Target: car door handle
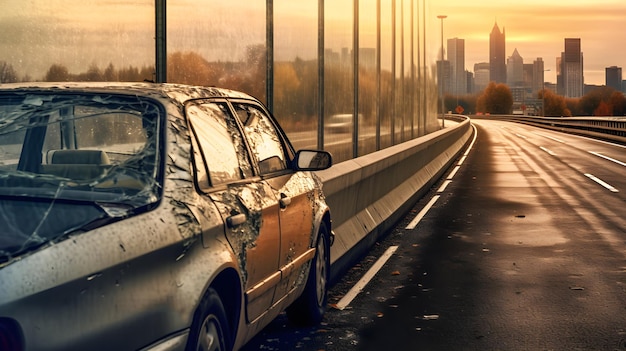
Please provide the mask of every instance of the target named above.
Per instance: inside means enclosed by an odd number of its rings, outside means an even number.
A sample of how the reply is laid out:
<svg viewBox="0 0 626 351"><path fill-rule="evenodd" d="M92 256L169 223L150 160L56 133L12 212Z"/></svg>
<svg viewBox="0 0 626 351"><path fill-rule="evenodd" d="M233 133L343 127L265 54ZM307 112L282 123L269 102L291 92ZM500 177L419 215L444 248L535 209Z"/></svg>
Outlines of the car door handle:
<svg viewBox="0 0 626 351"><path fill-rule="evenodd" d="M281 198L279 202L280 204L280 208L283 209L290 205L291 203L291 197L289 197L286 195L282 193L281 194Z"/></svg>
<svg viewBox="0 0 626 351"><path fill-rule="evenodd" d="M244 214L237 214L226 218L226 221L229 228L232 228L242 224L246 222L246 215Z"/></svg>

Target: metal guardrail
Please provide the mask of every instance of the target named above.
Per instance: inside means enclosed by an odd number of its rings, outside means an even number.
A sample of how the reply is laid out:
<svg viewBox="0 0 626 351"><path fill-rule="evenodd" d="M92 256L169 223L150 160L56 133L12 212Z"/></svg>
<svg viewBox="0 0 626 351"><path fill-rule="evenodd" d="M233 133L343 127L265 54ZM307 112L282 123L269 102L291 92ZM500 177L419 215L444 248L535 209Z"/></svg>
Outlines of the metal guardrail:
<svg viewBox="0 0 626 351"><path fill-rule="evenodd" d="M511 121L553 130L581 135L617 142L622 144L626 144L626 117L542 117L511 115L472 115L471 118L484 119L494 119Z"/></svg>
<svg viewBox="0 0 626 351"><path fill-rule="evenodd" d="M473 129L468 117L446 116L460 123L410 141L357 158L339 163L327 170L317 172L322 181L327 202L331 209L335 239L334 244L331 248L331 280L335 281L373 246L376 241L387 233L445 172L473 135Z"/></svg>

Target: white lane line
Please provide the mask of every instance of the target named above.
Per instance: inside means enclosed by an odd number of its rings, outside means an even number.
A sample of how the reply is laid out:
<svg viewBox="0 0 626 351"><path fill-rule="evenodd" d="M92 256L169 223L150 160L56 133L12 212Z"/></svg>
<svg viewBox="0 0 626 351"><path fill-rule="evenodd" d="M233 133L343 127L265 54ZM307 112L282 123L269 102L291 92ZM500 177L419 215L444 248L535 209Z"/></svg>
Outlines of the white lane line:
<svg viewBox="0 0 626 351"><path fill-rule="evenodd" d="M417 215L407 226L405 229L411 230L414 229L417 225L439 198L441 196L439 195L435 195L429 202Z"/></svg>
<svg viewBox="0 0 626 351"><path fill-rule="evenodd" d="M552 151L547 148L546 148L542 146L541 145L540 149L552 156L556 156L556 154Z"/></svg>
<svg viewBox="0 0 626 351"><path fill-rule="evenodd" d="M597 183L601 185L610 191L615 193L619 192L619 190L607 183L591 174L587 173L584 175L586 176Z"/></svg>
<svg viewBox="0 0 626 351"><path fill-rule="evenodd" d="M464 156L468 156L470 151L472 148L477 138L477 129L473 124L471 125L474 131L474 135L472 141L468 147L463 155Z"/></svg>
<svg viewBox="0 0 626 351"><path fill-rule="evenodd" d="M374 264L356 284L346 293L334 307L340 310L344 310L365 287L369 282L380 270L386 262L393 254L397 250L398 246L390 246L385 252Z"/></svg>
<svg viewBox="0 0 626 351"><path fill-rule="evenodd" d="M461 166L465 161L467 157L466 155L463 155L459 160L457 164L459 166Z"/></svg>
<svg viewBox="0 0 626 351"><path fill-rule="evenodd" d="M527 139L527 137L522 135L518 133L515 134L515 135L520 138L523 139Z"/></svg>
<svg viewBox="0 0 626 351"><path fill-rule="evenodd" d="M447 187L452 181L453 180L448 179L447 181L446 179L437 191L437 193L441 193L444 192Z"/></svg>
<svg viewBox="0 0 626 351"><path fill-rule="evenodd" d="M461 167L457 165L452 171L446 179L449 180L453 179L457 172L458 172L460 168Z"/></svg>
<svg viewBox="0 0 626 351"><path fill-rule="evenodd" d="M590 153L597 156L605 159L616 163L622 166L626 167L626 163L601 154L596 152L589 151L589 153Z"/></svg>
<svg viewBox="0 0 626 351"><path fill-rule="evenodd" d="M535 133L535 134L552 140L560 143L566 143L562 140L551 136L541 134L539 133Z"/></svg>

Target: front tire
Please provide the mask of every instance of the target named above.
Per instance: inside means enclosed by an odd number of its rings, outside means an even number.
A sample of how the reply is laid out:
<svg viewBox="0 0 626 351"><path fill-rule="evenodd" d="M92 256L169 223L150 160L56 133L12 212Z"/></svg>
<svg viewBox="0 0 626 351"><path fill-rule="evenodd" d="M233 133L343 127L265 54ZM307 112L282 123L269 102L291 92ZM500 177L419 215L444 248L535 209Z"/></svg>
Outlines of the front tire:
<svg viewBox="0 0 626 351"><path fill-rule="evenodd" d="M228 325L226 313L224 307L218 294L213 288L209 288L195 314L186 349L188 351L230 351L232 348L232 341Z"/></svg>
<svg viewBox="0 0 626 351"><path fill-rule="evenodd" d="M316 253L312 261L305 288L301 296L290 306L286 310L288 319L292 322L299 325L316 325L320 323L326 310L328 294L327 295L330 272L330 256L329 233L326 224L322 221L320 228L316 246Z"/></svg>

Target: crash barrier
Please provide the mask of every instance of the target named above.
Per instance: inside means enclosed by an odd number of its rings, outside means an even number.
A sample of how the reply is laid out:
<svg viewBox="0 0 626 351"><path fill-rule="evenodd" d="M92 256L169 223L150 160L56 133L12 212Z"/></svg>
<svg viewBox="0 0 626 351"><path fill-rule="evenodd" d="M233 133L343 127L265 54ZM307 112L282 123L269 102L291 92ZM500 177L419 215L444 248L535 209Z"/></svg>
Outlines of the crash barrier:
<svg viewBox="0 0 626 351"><path fill-rule="evenodd" d="M506 120L553 130L581 135L613 141L626 144L626 117L542 117L511 115L472 115L470 118Z"/></svg>
<svg viewBox="0 0 626 351"><path fill-rule="evenodd" d="M326 200L330 207L333 220L332 228L336 236L331 251L331 281L335 281L370 249L372 245L397 223L443 174L471 138L473 131L469 118L462 116L447 116L460 123L407 142L367 155L336 164L328 170L317 172L323 182L323 188Z"/></svg>

